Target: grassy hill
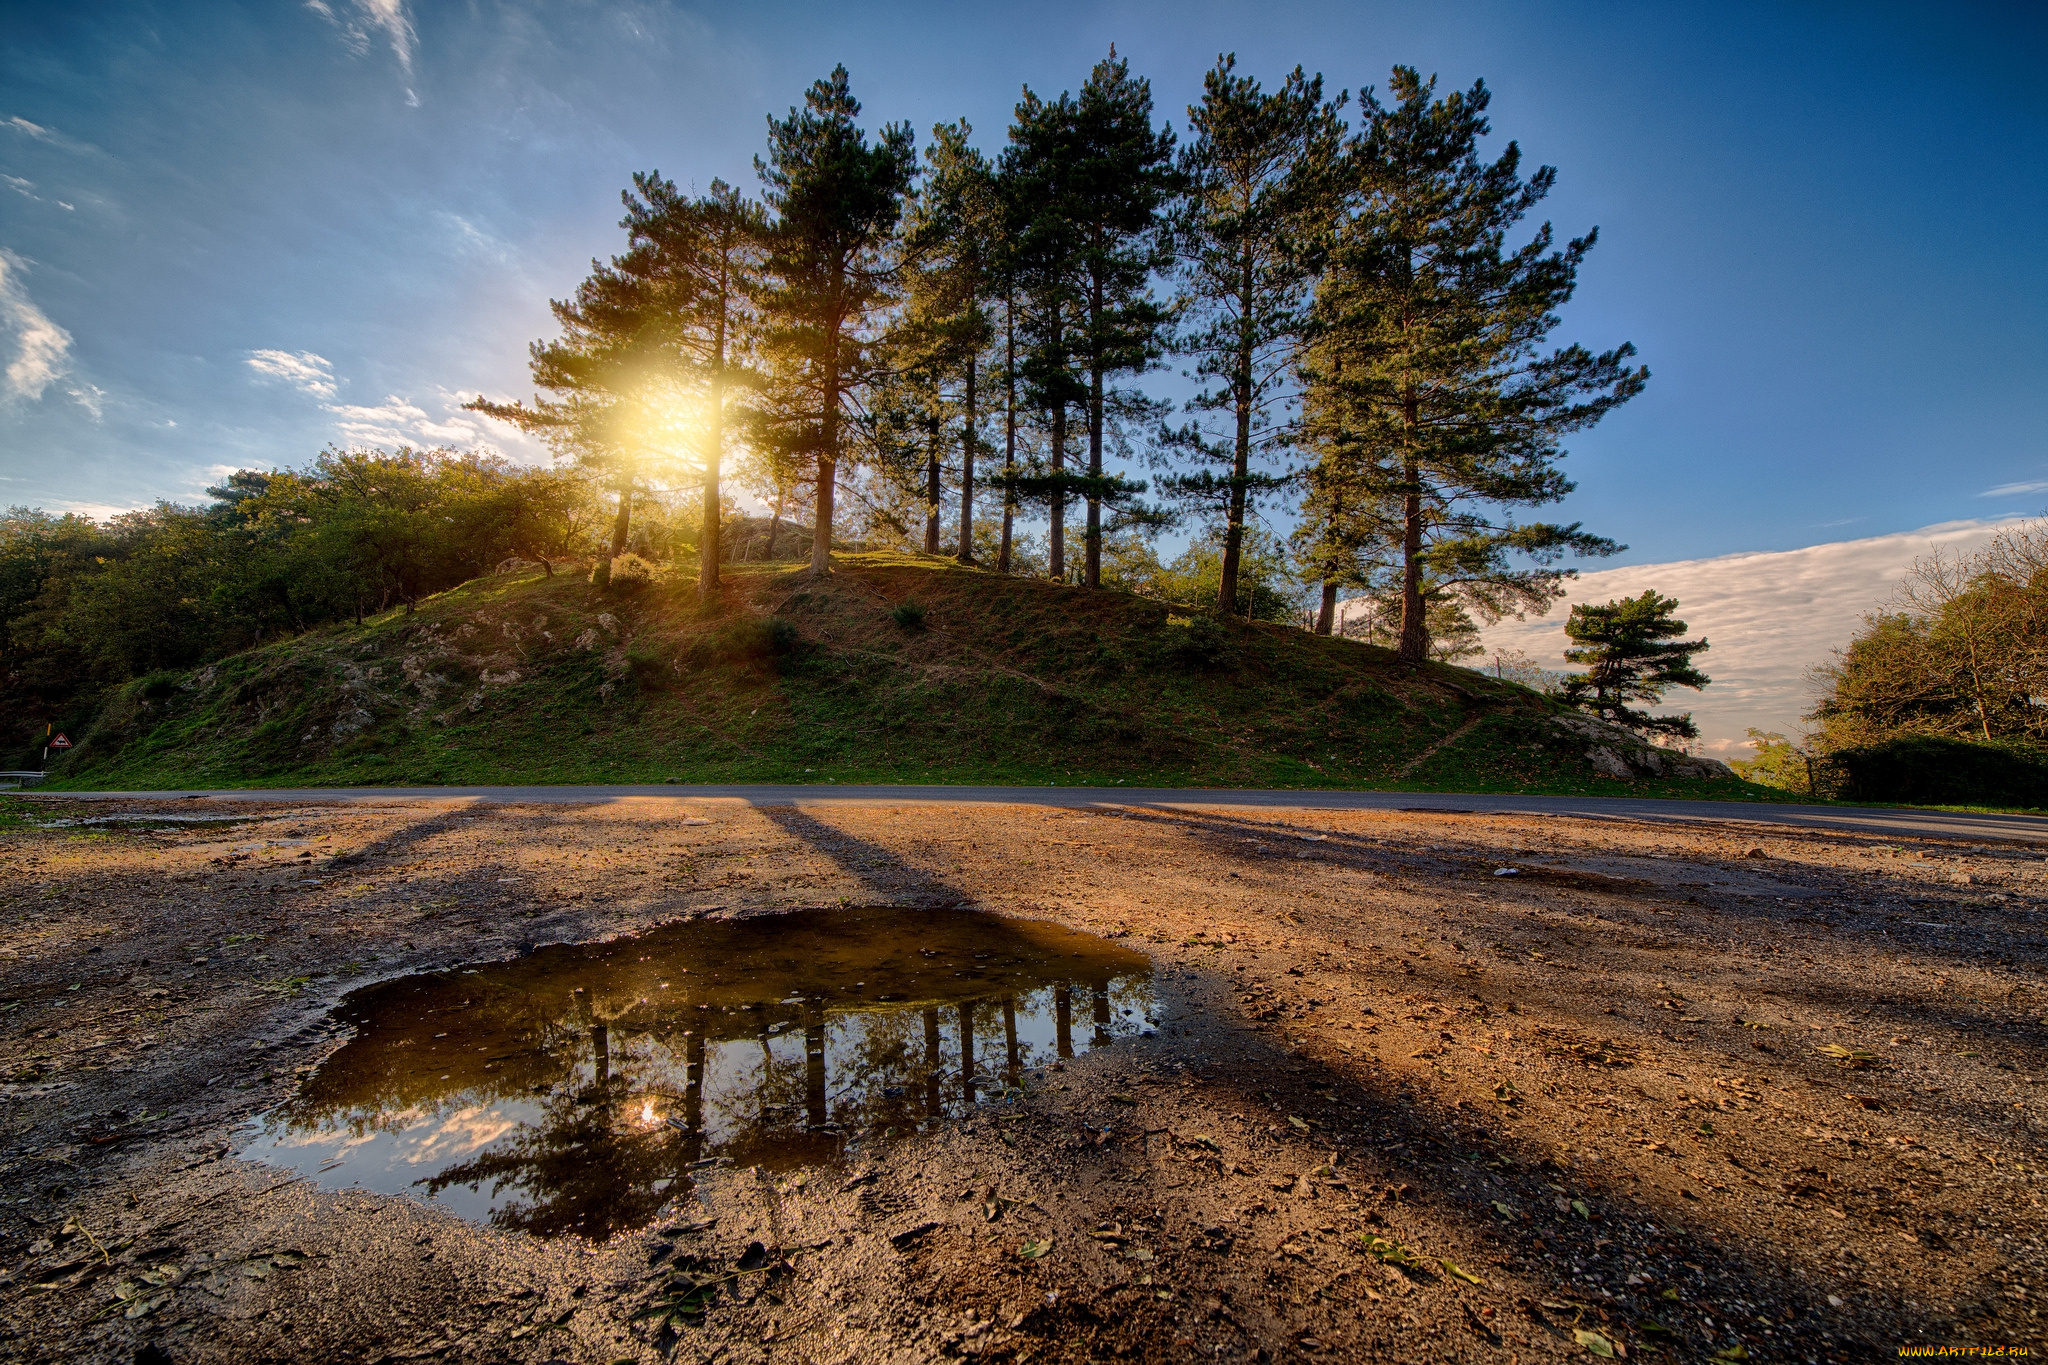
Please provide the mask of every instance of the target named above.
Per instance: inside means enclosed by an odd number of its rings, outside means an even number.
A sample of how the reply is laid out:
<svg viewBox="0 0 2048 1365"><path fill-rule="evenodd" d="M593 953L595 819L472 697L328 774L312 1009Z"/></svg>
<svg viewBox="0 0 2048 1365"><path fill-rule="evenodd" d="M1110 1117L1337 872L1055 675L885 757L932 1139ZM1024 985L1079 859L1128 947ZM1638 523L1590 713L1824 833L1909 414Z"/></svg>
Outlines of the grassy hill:
<svg viewBox="0 0 2048 1365"><path fill-rule="evenodd" d="M476 580L403 613L291 638L188 673L153 674L115 693L53 768L50 787L84 789L301 785L642 782L901 782L1338 787L1763 796L1765 791L1727 778L1671 777L1670 754L1635 749L1636 781L1601 775L1556 702L1455 667L1401 665L1388 650L1272 626L1217 622L1132 596L999 576L913 555L840 555L833 576L813 582L789 566L735 566L721 602L700 609L690 583L658 581L634 595L603 594L577 575L526 570Z"/></svg>

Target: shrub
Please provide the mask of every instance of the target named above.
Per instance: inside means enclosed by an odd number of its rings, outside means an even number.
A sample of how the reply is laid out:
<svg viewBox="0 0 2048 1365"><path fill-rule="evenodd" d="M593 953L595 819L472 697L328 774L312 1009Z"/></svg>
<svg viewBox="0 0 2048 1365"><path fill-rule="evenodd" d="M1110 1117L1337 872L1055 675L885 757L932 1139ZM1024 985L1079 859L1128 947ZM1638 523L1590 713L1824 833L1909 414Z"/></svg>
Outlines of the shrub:
<svg viewBox="0 0 2048 1365"><path fill-rule="evenodd" d="M177 691L179 684L179 675L172 671L156 671L141 679L138 690L141 696L152 701L161 701L169 698Z"/></svg>
<svg viewBox="0 0 2048 1365"><path fill-rule="evenodd" d="M666 687L673 679L671 660L668 654L656 646L635 640L627 650L626 662L637 683L644 689L660 689Z"/></svg>
<svg viewBox="0 0 2048 1365"><path fill-rule="evenodd" d="M765 620L746 619L733 622L720 630L717 636L719 652L730 657L760 659L789 654L797 648L800 638L797 627L779 616Z"/></svg>
<svg viewBox="0 0 2048 1365"><path fill-rule="evenodd" d="M890 613L891 617L900 628L913 632L923 629L925 624L925 609L918 603L906 601L895 606Z"/></svg>
<svg viewBox="0 0 2048 1365"><path fill-rule="evenodd" d="M1230 639L1228 630L1215 617L1201 615L1188 618L1170 617L1166 632L1166 655L1171 662L1183 668L1207 670L1219 667L1229 657Z"/></svg>
<svg viewBox="0 0 2048 1365"><path fill-rule="evenodd" d="M608 590L618 594L638 593L653 582L653 565L635 554L627 553L614 558L609 565Z"/></svg>
<svg viewBox="0 0 2048 1365"><path fill-rule="evenodd" d="M1926 804L2048 807L2048 760L2027 748L1910 734L1872 745L1839 751L1830 756L1830 764L1841 794L1857 800Z"/></svg>

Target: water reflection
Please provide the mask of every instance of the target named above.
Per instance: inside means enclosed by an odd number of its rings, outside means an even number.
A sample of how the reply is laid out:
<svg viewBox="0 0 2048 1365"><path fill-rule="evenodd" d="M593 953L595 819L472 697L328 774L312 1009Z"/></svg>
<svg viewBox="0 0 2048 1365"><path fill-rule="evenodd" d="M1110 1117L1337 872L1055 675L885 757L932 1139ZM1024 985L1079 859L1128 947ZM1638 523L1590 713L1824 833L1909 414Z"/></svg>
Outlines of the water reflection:
<svg viewBox="0 0 2048 1365"><path fill-rule="evenodd" d="M1144 1028L1152 1005L1150 959L1108 941L1051 924L996 919L966 911L829 910L670 927L630 940L545 948L513 963L405 978L352 994L339 1013L357 1034L269 1116L240 1155L300 1170L324 1185L427 1194L466 1216L547 1236L571 1232L595 1238L645 1223L687 1184L692 1164L723 1158L776 1171L830 1159L865 1135L912 1129L1022 1086L1026 1071ZM1073 1019L1078 992L1093 1026L1077 1038Z"/></svg>

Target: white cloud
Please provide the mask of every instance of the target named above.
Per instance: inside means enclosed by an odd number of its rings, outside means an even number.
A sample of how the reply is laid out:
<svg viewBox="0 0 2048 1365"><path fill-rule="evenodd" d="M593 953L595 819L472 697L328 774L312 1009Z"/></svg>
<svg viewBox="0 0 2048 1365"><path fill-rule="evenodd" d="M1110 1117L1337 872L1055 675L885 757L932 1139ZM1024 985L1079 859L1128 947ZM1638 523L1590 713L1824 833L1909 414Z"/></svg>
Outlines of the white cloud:
<svg viewBox="0 0 2048 1365"><path fill-rule="evenodd" d="M260 373L285 380L306 393L321 398L333 398L338 390L331 362L312 352L291 352L269 349L251 351L246 363Z"/></svg>
<svg viewBox="0 0 2048 1365"><path fill-rule="evenodd" d="M96 423L102 420L106 395L104 390L90 383L81 383L79 386L67 389L67 395L88 412Z"/></svg>
<svg viewBox="0 0 2048 1365"><path fill-rule="evenodd" d="M1823 544L1790 551L1744 554L1582 573L1550 616L1525 622L1504 621L1482 633L1486 647L1519 649L1546 668L1565 669L1563 622L1570 602L1604 601L1652 589L1678 600L1692 637L1706 636L1712 647L1698 662L1715 681L1698 694L1680 688L1667 695L1663 711L1692 711L1707 752L1742 757L1748 727L1796 734L1812 702L1804 671L1847 642L1865 614L1884 607L1895 584L1912 561L1937 549L1968 554L2013 521L1974 520L1938 524L1910 532Z"/></svg>
<svg viewBox="0 0 2048 1365"><path fill-rule="evenodd" d="M2036 480L2009 483L1996 486L1976 495L1984 498L2018 495L2048 491L2048 480Z"/></svg>
<svg viewBox="0 0 2048 1365"><path fill-rule="evenodd" d="M4 387L0 387L0 401L39 401L47 387L69 369L70 334L47 316L33 303L20 281L26 262L12 252L0 247L0 331L11 341L13 352L4 372Z"/></svg>
<svg viewBox="0 0 2048 1365"><path fill-rule="evenodd" d="M481 424L468 415L459 413L459 404L443 398L446 420L439 420L409 400L393 395L377 406L323 404L326 410L339 418L337 429L350 441L367 445L389 446L408 445L474 447L484 443L485 432Z"/></svg>
<svg viewBox="0 0 2048 1365"><path fill-rule="evenodd" d="M0 119L0 127L22 136L71 152L96 153L99 149L68 137L54 129L17 116Z"/></svg>
<svg viewBox="0 0 2048 1365"><path fill-rule="evenodd" d="M305 0L305 7L334 25L351 51L359 55L366 52L373 36L381 36L388 42L402 69L410 76L418 38L406 11L405 0L350 0L346 17L325 0ZM408 90L409 103L417 105L417 98Z"/></svg>

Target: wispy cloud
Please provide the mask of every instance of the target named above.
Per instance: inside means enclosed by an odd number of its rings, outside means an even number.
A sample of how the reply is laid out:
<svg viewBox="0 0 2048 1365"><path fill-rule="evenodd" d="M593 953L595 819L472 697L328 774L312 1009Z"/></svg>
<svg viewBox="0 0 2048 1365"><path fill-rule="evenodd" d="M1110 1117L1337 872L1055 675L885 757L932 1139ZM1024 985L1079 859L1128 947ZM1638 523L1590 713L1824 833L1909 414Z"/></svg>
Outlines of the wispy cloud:
<svg viewBox="0 0 2048 1365"><path fill-rule="evenodd" d="M43 203L53 203L58 207L68 211L74 211L73 205L61 200L48 200L35 192L35 182L16 176L0 174L0 183L4 183L8 188L34 202Z"/></svg>
<svg viewBox="0 0 2048 1365"><path fill-rule="evenodd" d="M1985 498L2009 496L2036 493L2048 490L2048 480L2034 480L2009 483L1996 486L1984 491L1976 496Z"/></svg>
<svg viewBox="0 0 2048 1365"><path fill-rule="evenodd" d="M246 363L260 373L287 381L304 392L319 398L330 399L336 396L337 386L330 361L310 351L296 353L271 349L251 351Z"/></svg>
<svg viewBox="0 0 2048 1365"><path fill-rule="evenodd" d="M106 392L97 386L90 383L84 383L66 390L68 396L89 413L95 423L103 420Z"/></svg>
<svg viewBox="0 0 2048 1365"><path fill-rule="evenodd" d="M0 129L71 152L86 153L97 153L99 149L91 145L69 137L53 128L35 123L19 116L11 116L0 120Z"/></svg>
<svg viewBox="0 0 2048 1365"><path fill-rule="evenodd" d="M335 26L352 52L359 54L366 52L373 38L381 36L388 42L402 69L410 76L418 37L406 12L405 0L349 0L346 13L338 13L336 6L324 0L305 0L305 7ZM417 97L408 89L408 102L417 105Z"/></svg>
<svg viewBox="0 0 2048 1365"><path fill-rule="evenodd" d="M1714 681L1700 694L1679 688L1666 696L1663 711L1692 711L1708 751L1746 756L1741 747L1747 727L1793 733L1811 704L1804 672L1848 641L1865 614L1884 608L1895 584L1912 561L1937 549L1968 554L2012 520L1974 520L1939 524L1904 533L1835 542L1790 551L1735 555L1589 572L1570 584L1567 602L1604 601L1653 589L1679 600L1678 616L1713 646L1698 662ZM1526 622L1505 621L1483 632L1487 647L1520 649L1545 667L1562 669L1564 603L1547 617Z"/></svg>
<svg viewBox="0 0 2048 1365"><path fill-rule="evenodd" d="M4 373L4 387L0 387L0 402L39 401L48 386L69 370L71 336L37 307L21 282L26 262L14 253L0 247L0 329L13 349Z"/></svg>
<svg viewBox="0 0 2048 1365"><path fill-rule="evenodd" d="M449 414L446 421L437 420L422 408L399 396L388 396L383 404L372 406L348 405L322 405L338 417L337 429L351 441L382 446L408 445L473 446L482 442L485 435L481 425L464 415Z"/></svg>

